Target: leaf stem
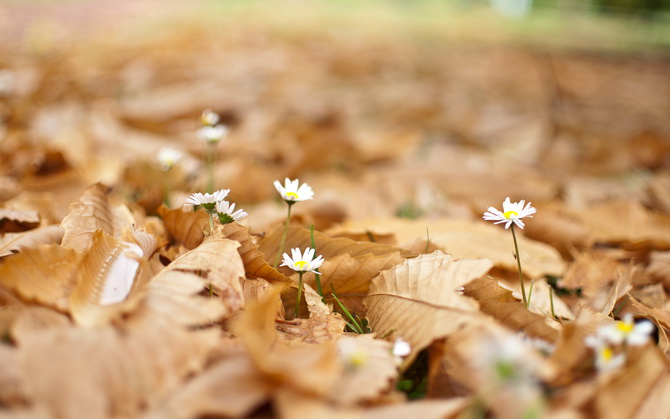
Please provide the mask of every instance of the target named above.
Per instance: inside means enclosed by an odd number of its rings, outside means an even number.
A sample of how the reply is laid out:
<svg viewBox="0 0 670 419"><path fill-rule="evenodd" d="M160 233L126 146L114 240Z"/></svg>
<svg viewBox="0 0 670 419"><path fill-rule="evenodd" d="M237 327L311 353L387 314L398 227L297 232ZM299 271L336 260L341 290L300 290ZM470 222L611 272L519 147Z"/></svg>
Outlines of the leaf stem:
<svg viewBox="0 0 670 419"><path fill-rule="evenodd" d="M299 276L298 289L296 300L295 311L294 318L298 317L299 308L301 300L302 294L303 274L304 272L300 271L298 272Z"/></svg>
<svg viewBox="0 0 670 419"><path fill-rule="evenodd" d="M286 201L288 206L288 211L283 233L281 238L280 243L273 267L276 269L279 263L281 256L283 252L291 217L291 207L293 204L293 202Z"/></svg>
<svg viewBox="0 0 670 419"><path fill-rule="evenodd" d="M518 268L519 278L522 295L524 305L528 308L529 302L526 296L525 288L522 271L520 257L517 240L514 227L514 223L510 226L512 232L515 250L516 259Z"/></svg>

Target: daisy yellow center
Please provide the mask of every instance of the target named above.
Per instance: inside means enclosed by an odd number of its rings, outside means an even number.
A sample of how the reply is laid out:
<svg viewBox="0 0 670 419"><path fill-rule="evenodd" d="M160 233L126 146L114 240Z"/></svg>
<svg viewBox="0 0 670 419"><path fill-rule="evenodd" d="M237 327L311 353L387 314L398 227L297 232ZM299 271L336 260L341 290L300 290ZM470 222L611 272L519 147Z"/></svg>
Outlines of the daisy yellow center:
<svg viewBox="0 0 670 419"><path fill-rule="evenodd" d="M296 261L294 264L295 267L299 270L305 270L303 269L307 266L308 268L308 263L304 261Z"/></svg>
<svg viewBox="0 0 670 419"><path fill-rule="evenodd" d="M617 325L617 329L626 335L632 332L634 325L631 321L631 323L625 322L619 322Z"/></svg>
<svg viewBox="0 0 670 419"><path fill-rule="evenodd" d="M503 216L508 219L509 219L514 216L518 216L519 215L517 211L510 210L503 213Z"/></svg>
<svg viewBox="0 0 670 419"><path fill-rule="evenodd" d="M608 361L610 361L612 357L612 351L610 348L606 347L601 350L601 353L603 360Z"/></svg>
<svg viewBox="0 0 670 419"><path fill-rule="evenodd" d="M356 368L361 367L365 365L367 361L367 354L364 352L359 350L352 354L349 360L350 363L352 367Z"/></svg>
<svg viewBox="0 0 670 419"><path fill-rule="evenodd" d="M291 199L296 200L298 199L298 195L294 192L286 192L286 196Z"/></svg>

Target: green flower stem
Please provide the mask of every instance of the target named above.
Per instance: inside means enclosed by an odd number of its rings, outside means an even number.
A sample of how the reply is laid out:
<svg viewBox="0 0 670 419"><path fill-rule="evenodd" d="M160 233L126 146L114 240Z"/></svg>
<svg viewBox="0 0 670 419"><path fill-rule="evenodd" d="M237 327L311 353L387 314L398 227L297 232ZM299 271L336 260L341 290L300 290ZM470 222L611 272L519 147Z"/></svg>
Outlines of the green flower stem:
<svg viewBox="0 0 670 419"><path fill-rule="evenodd" d="M524 305L525 305L527 309L529 305L529 301L527 300L524 283L522 270L521 265L520 257L517 240L514 227L514 223L512 223L511 228L515 248L516 258L518 268L519 278L522 295Z"/></svg>
<svg viewBox="0 0 670 419"><path fill-rule="evenodd" d="M273 267L276 269L279 264L280 259L283 252L286 239L291 216L291 208L294 202L286 201L288 206L288 210L287 217L284 229L278 250Z"/></svg>
<svg viewBox="0 0 670 419"><path fill-rule="evenodd" d="M550 307L551 311L551 315L556 319L558 319L555 313L554 307L553 292L553 286L552 288L550 284L549 289Z"/></svg>
<svg viewBox="0 0 670 419"><path fill-rule="evenodd" d="M206 189L206 193L213 193L214 189L214 181L213 168L214 158L216 143L209 142L207 150L207 169L208 177Z"/></svg>
<svg viewBox="0 0 670 419"><path fill-rule="evenodd" d="M212 212L208 212L209 214L209 234L213 234L214 230L213 215L213 213Z"/></svg>
<svg viewBox="0 0 670 419"><path fill-rule="evenodd" d="M301 300L302 294L303 274L305 272L299 271L298 270L299 275L298 290L297 294L294 318L298 317L299 308Z"/></svg>

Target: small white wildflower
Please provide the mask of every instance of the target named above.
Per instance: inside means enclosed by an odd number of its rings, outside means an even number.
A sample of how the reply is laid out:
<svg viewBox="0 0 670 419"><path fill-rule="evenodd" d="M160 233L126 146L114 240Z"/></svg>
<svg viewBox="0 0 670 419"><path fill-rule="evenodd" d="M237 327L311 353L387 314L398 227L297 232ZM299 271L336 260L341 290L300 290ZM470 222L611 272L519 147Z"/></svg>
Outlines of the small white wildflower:
<svg viewBox="0 0 670 419"><path fill-rule="evenodd" d="M200 117L200 120L203 125L213 126L219 123L220 118L218 114L209 109L205 109L202 113Z"/></svg>
<svg viewBox="0 0 670 419"><path fill-rule="evenodd" d="M518 201L520 202L511 203L508 196L503 203L503 210L502 212L493 207L489 207L483 216L483 220L495 221L495 224L505 223L506 230L513 223L523 229L524 225L522 218L528 217L532 218L532 214L536 213L536 209L532 207L530 202L526 205L524 200Z"/></svg>
<svg viewBox="0 0 670 419"><path fill-rule="evenodd" d="M357 343L355 338L342 337L337 341L340 358L348 369L355 369L363 367L368 362L369 356L368 352Z"/></svg>
<svg viewBox="0 0 670 419"><path fill-rule="evenodd" d="M229 130L226 126L219 124L220 125L213 126L207 125L197 130L197 135L202 139L207 141L208 143L213 144L219 142L222 138L228 134Z"/></svg>
<svg viewBox="0 0 670 419"><path fill-rule="evenodd" d="M622 320L603 326L598 329L597 334L600 338L612 344L618 344L625 343L632 346L640 346L647 343L651 334L654 330L654 326L652 322L647 320L635 323L631 314L627 313Z"/></svg>
<svg viewBox="0 0 670 419"><path fill-rule="evenodd" d="M287 253L283 253L283 263L279 266L286 266L299 273L310 272L317 273L316 271L324 261L323 257L320 255L316 258L314 258L315 250L309 247L305 249L304 254L301 254L299 247L291 249L292 257L289 257Z"/></svg>
<svg viewBox="0 0 670 419"><path fill-rule="evenodd" d="M292 180L285 178L284 186L277 180L275 180L274 185L281 196L287 203L292 204L296 202L313 199L314 192L310 186L305 183L300 185L298 179Z"/></svg>
<svg viewBox="0 0 670 419"><path fill-rule="evenodd" d="M233 222L245 217L248 215L245 211L241 209L235 210L235 204L224 200L225 201L217 201L215 207L217 212L221 223L225 224Z"/></svg>
<svg viewBox="0 0 670 419"><path fill-rule="evenodd" d="M596 369L600 372L606 372L615 370L621 367L626 362L625 353L620 353L615 355L608 342L601 338L594 336L588 336L585 340L586 346L593 348L596 356L595 361Z"/></svg>
<svg viewBox="0 0 670 419"><path fill-rule="evenodd" d="M158 152L156 158L161 165L163 171L168 171L176 164L180 161L184 154L180 151L172 148L161 148Z"/></svg>
<svg viewBox="0 0 670 419"><path fill-rule="evenodd" d="M221 189L211 194L207 193L204 194L200 193L193 193L186 201L185 205L191 205L196 206L200 205L209 211L213 211L216 203L224 200L229 193L231 189Z"/></svg>
<svg viewBox="0 0 670 419"><path fill-rule="evenodd" d="M396 338L393 345L392 349L392 353L396 362L398 365L402 364L404 357L408 356L411 352L411 345L406 341L401 338Z"/></svg>

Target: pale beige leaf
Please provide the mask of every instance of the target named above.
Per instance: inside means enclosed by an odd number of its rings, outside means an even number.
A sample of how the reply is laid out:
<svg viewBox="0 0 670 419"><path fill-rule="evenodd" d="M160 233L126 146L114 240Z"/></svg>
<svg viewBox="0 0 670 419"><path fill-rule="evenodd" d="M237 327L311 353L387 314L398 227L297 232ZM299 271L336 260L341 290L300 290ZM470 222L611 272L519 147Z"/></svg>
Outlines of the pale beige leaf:
<svg viewBox="0 0 670 419"><path fill-rule="evenodd" d="M244 264L237 250L240 245L237 241L226 239L217 234L212 234L205 239L201 245L179 257L169 265L169 269L190 273L194 273L205 279L207 283L212 284L214 290L223 301L229 312L236 312L244 306L244 296L242 288L242 281L245 276Z"/></svg>
<svg viewBox="0 0 670 419"><path fill-rule="evenodd" d="M178 243L182 244L188 249L193 249L199 245L204 239L204 229L208 222L208 214L202 209L195 211L187 211L181 208L175 209L169 209L162 205L157 211L163 219L166 228L171 237Z"/></svg>
<svg viewBox="0 0 670 419"><path fill-rule="evenodd" d="M0 208L0 220L8 220L20 223L35 224L40 222L40 217L38 211L34 210L23 210Z"/></svg>
<svg viewBox="0 0 670 419"><path fill-rule="evenodd" d="M455 397L447 400L425 400L415 401L407 403L373 407L364 411L363 416L364 419L403 419L410 418L433 419L456 418L467 407L468 399L461 397Z"/></svg>
<svg viewBox="0 0 670 419"><path fill-rule="evenodd" d="M3 236L0 240L0 257L2 257L19 252L26 248L36 247L41 244L57 244L61 242L64 234L64 229L59 226L50 225L31 230L23 233L9 233Z"/></svg>
<svg viewBox="0 0 670 419"><path fill-rule="evenodd" d="M531 312L526 309L523 303L513 296L512 292L500 286L497 280L490 278L478 278L465 286L464 294L475 299L479 302L481 312L491 316L513 331L523 331L531 336L545 339L554 343L558 337L560 329L559 323L548 317Z"/></svg>
<svg viewBox="0 0 670 419"><path fill-rule="evenodd" d="M474 300L460 295L459 288L486 273L492 266L492 262L485 259L474 260L468 259L458 260L440 251L427 255L422 255L381 273L373 279L365 304L367 308L367 317L373 331L381 336L388 334L405 339L411 344L412 351L405 363L411 362L418 352L435 340L449 335L478 316L478 305Z"/></svg>
<svg viewBox="0 0 670 419"><path fill-rule="evenodd" d="M75 284L77 268L80 257L75 250L55 245L40 245L35 248L26 248L20 253L7 258L0 266L0 283L13 291L27 301L34 301L64 311L69 309L68 297Z"/></svg>
<svg viewBox="0 0 670 419"><path fill-rule="evenodd" d="M372 218L347 222L335 229L330 230L329 234L337 234L343 231L354 233L369 231L375 234L395 234L401 248L412 247L416 241L426 238L426 229L428 229L430 241L458 259L489 258L498 267L513 271L517 270L514 246L510 231L504 229L504 227L481 220L476 221L443 219L433 220L413 220L394 218ZM565 264L557 250L546 244L524 237L518 229L517 236L523 271L531 277L540 277L546 275L561 275L565 268Z"/></svg>
<svg viewBox="0 0 670 419"><path fill-rule="evenodd" d="M309 312L309 319L299 318L284 322L278 322L276 328L279 333L280 338L288 340L298 340L307 343L317 343L338 338L343 334L346 322L339 313L333 313L329 307L322 302L322 297L311 288L308 284L304 284L304 292L303 296Z"/></svg>
<svg viewBox="0 0 670 419"><path fill-rule="evenodd" d="M528 309L529 311L545 317L553 317L554 315L558 318L569 320L573 320L575 316L567 305L553 290L544 278L531 281L524 281L526 294L527 292L530 303ZM510 281L509 276L506 280L498 281L498 285L507 290L512 291L514 297L521 302L522 294L519 282L518 277ZM552 306L553 308L553 316L552 313Z"/></svg>
<svg viewBox="0 0 670 419"><path fill-rule="evenodd" d="M20 344L26 336L41 332L46 332L57 329L72 327L72 321L68 316L44 307L36 306L28 306L21 309L11 327L10 334L14 341Z"/></svg>
<svg viewBox="0 0 670 419"><path fill-rule="evenodd" d="M259 246L255 243L254 238L249 232L249 228L235 222L226 224L222 228L223 235L227 238L239 242L241 246L237 249L244 263L247 278L262 278L272 282L277 281L290 282L290 279L272 267L265 259L259 250Z"/></svg>
<svg viewBox="0 0 670 419"><path fill-rule="evenodd" d="M4 406L19 406L26 402L26 397L21 370L18 360L18 349L7 345L0 345L0 365L3 365L0 369L0 403Z"/></svg>

